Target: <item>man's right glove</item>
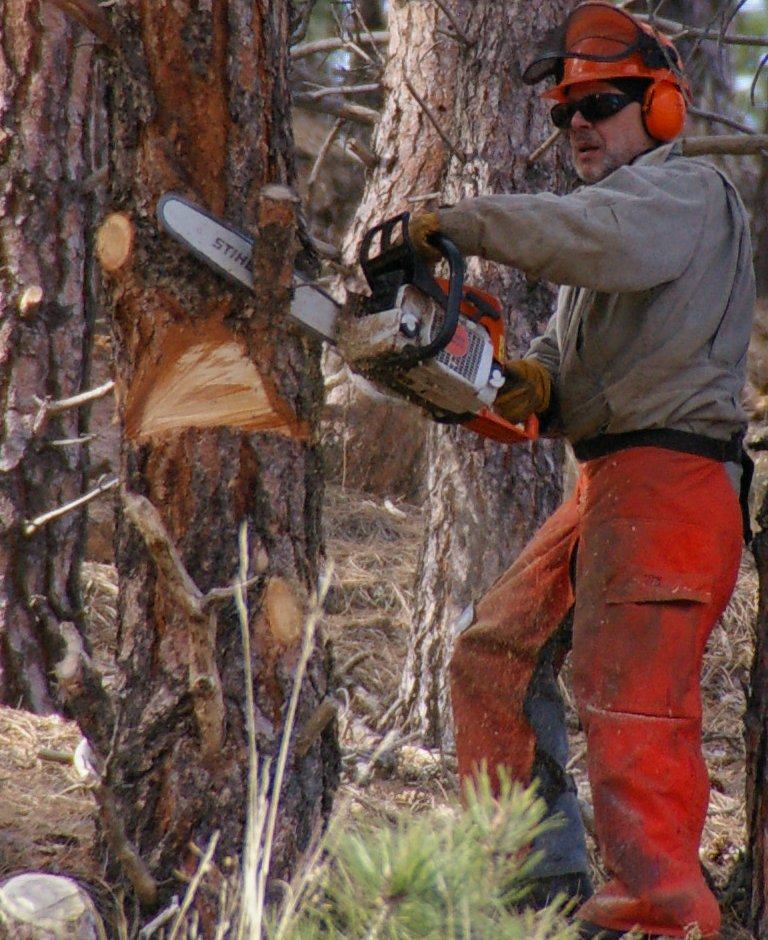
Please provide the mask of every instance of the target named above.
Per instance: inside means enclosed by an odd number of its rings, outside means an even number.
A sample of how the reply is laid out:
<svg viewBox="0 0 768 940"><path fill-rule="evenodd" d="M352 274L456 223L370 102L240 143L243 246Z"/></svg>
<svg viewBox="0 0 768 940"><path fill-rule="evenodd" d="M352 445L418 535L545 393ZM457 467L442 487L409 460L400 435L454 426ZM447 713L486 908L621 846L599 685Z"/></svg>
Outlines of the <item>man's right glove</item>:
<svg viewBox="0 0 768 940"><path fill-rule="evenodd" d="M494 407L501 416L512 423L524 422L531 413L541 414L549 407L551 395L552 381L549 371L537 361L533 359L508 360L505 367L506 380L495 400Z"/></svg>
<svg viewBox="0 0 768 940"><path fill-rule="evenodd" d="M408 235L416 251L429 262L439 261L443 255L429 242L430 237L440 233L439 213L434 211L417 210L411 214L408 223Z"/></svg>

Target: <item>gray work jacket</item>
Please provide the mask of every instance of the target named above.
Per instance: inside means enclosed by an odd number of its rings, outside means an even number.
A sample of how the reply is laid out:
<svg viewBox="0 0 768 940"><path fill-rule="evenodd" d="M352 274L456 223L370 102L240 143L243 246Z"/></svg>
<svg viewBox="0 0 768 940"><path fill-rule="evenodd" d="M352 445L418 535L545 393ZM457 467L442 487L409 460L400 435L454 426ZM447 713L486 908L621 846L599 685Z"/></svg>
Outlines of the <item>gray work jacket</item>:
<svg viewBox="0 0 768 940"><path fill-rule="evenodd" d="M562 285L556 310L543 335L534 341L526 355L541 362L553 376L559 410L553 425L573 443L598 435L664 427L726 440L746 425L741 399L755 294L748 216L735 189L724 175L702 160L683 157L675 144L648 152L599 182L566 195L498 195L465 200L440 212L440 228L467 255L476 255L520 268L527 273Z"/></svg>

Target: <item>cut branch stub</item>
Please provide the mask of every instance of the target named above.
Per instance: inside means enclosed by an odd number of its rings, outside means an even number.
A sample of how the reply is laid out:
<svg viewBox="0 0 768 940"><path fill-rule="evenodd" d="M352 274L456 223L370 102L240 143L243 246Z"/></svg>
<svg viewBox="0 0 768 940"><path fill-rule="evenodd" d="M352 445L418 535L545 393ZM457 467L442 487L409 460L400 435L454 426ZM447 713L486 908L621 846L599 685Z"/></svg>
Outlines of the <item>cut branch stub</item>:
<svg viewBox="0 0 768 940"><path fill-rule="evenodd" d="M0 931L4 937L13 937L17 940L52 940L70 938L77 940L107 940L104 927L91 900L75 881L68 878L41 873L25 873L12 878L0 886Z"/></svg>
<svg viewBox="0 0 768 940"><path fill-rule="evenodd" d="M306 604L302 595L295 586L282 577L274 576L268 580L265 590L264 601L264 613L272 635L278 642L286 646L292 646L299 642L303 634L303 627L306 616Z"/></svg>
<svg viewBox="0 0 768 940"><path fill-rule="evenodd" d="M22 316L26 316L41 304L44 295L43 288L39 285L30 285L22 293L19 303L19 310Z"/></svg>
<svg viewBox="0 0 768 940"><path fill-rule="evenodd" d="M132 221L128 215L122 212L115 212L109 214L99 228L96 234L96 253L103 270L109 273L115 273L127 264L132 257L135 235L135 229Z"/></svg>
<svg viewBox="0 0 768 940"><path fill-rule="evenodd" d="M257 309L269 312L270 317L277 316L283 311L287 311L290 302L293 282L293 265L296 252L296 239L297 223L296 219L297 197L291 190L283 186L272 185L264 188L260 195L257 220L258 240L253 255L253 268L254 290Z"/></svg>

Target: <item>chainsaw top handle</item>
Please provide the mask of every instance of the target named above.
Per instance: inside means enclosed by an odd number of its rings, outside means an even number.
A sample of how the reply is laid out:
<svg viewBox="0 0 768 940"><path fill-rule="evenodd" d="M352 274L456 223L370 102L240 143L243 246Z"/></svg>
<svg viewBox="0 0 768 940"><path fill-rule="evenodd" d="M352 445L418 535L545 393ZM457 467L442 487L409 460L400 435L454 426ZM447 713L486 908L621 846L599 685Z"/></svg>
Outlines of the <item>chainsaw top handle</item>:
<svg viewBox="0 0 768 940"><path fill-rule="evenodd" d="M458 325L463 292L464 264L460 252L451 240L439 234L432 237L431 241L449 264L448 296L434 278L429 265L414 248L408 234L409 213L405 212L380 223L367 231L362 241L359 256L361 266L372 292L372 306L376 310L393 306L397 292L405 284L412 284L435 301L446 313L435 338L426 346L409 350L409 360L416 363L433 357L450 343ZM371 250L375 237L380 234L380 251L373 256Z"/></svg>

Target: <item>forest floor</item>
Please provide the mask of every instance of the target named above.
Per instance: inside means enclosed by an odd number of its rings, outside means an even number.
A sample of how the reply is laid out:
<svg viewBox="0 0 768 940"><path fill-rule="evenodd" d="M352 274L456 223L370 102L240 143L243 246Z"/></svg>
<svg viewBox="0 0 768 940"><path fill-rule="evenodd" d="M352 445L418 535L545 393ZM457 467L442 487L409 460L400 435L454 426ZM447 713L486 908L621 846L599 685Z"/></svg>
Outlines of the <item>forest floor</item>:
<svg viewBox="0 0 768 940"><path fill-rule="evenodd" d="M327 552L335 567L325 627L332 640L345 703L340 719L344 774L339 802L350 815L386 818L404 807L418 812L445 804L457 794L454 753L431 750L399 725L397 705L412 607L412 588L423 525L422 511L416 506L329 486L325 511ZM10 709L0 709L0 876L23 868L62 872L96 885L102 881L94 855L94 805L71 760L80 737L75 725L54 717L41 718ZM703 671L705 721L704 746L712 789L701 857L719 893L725 916L723 940L747 940L751 935L739 926L745 893L739 883L745 840L743 712L750 668L757 585L750 556L745 556L737 591L710 642ZM111 652L115 625L117 592L113 567L90 562L86 567L84 586L99 665L110 683L114 673ZM569 707L573 773L588 822L591 804L584 763L585 745L572 705L566 668L561 685ZM602 876L592 845L596 879Z"/></svg>

